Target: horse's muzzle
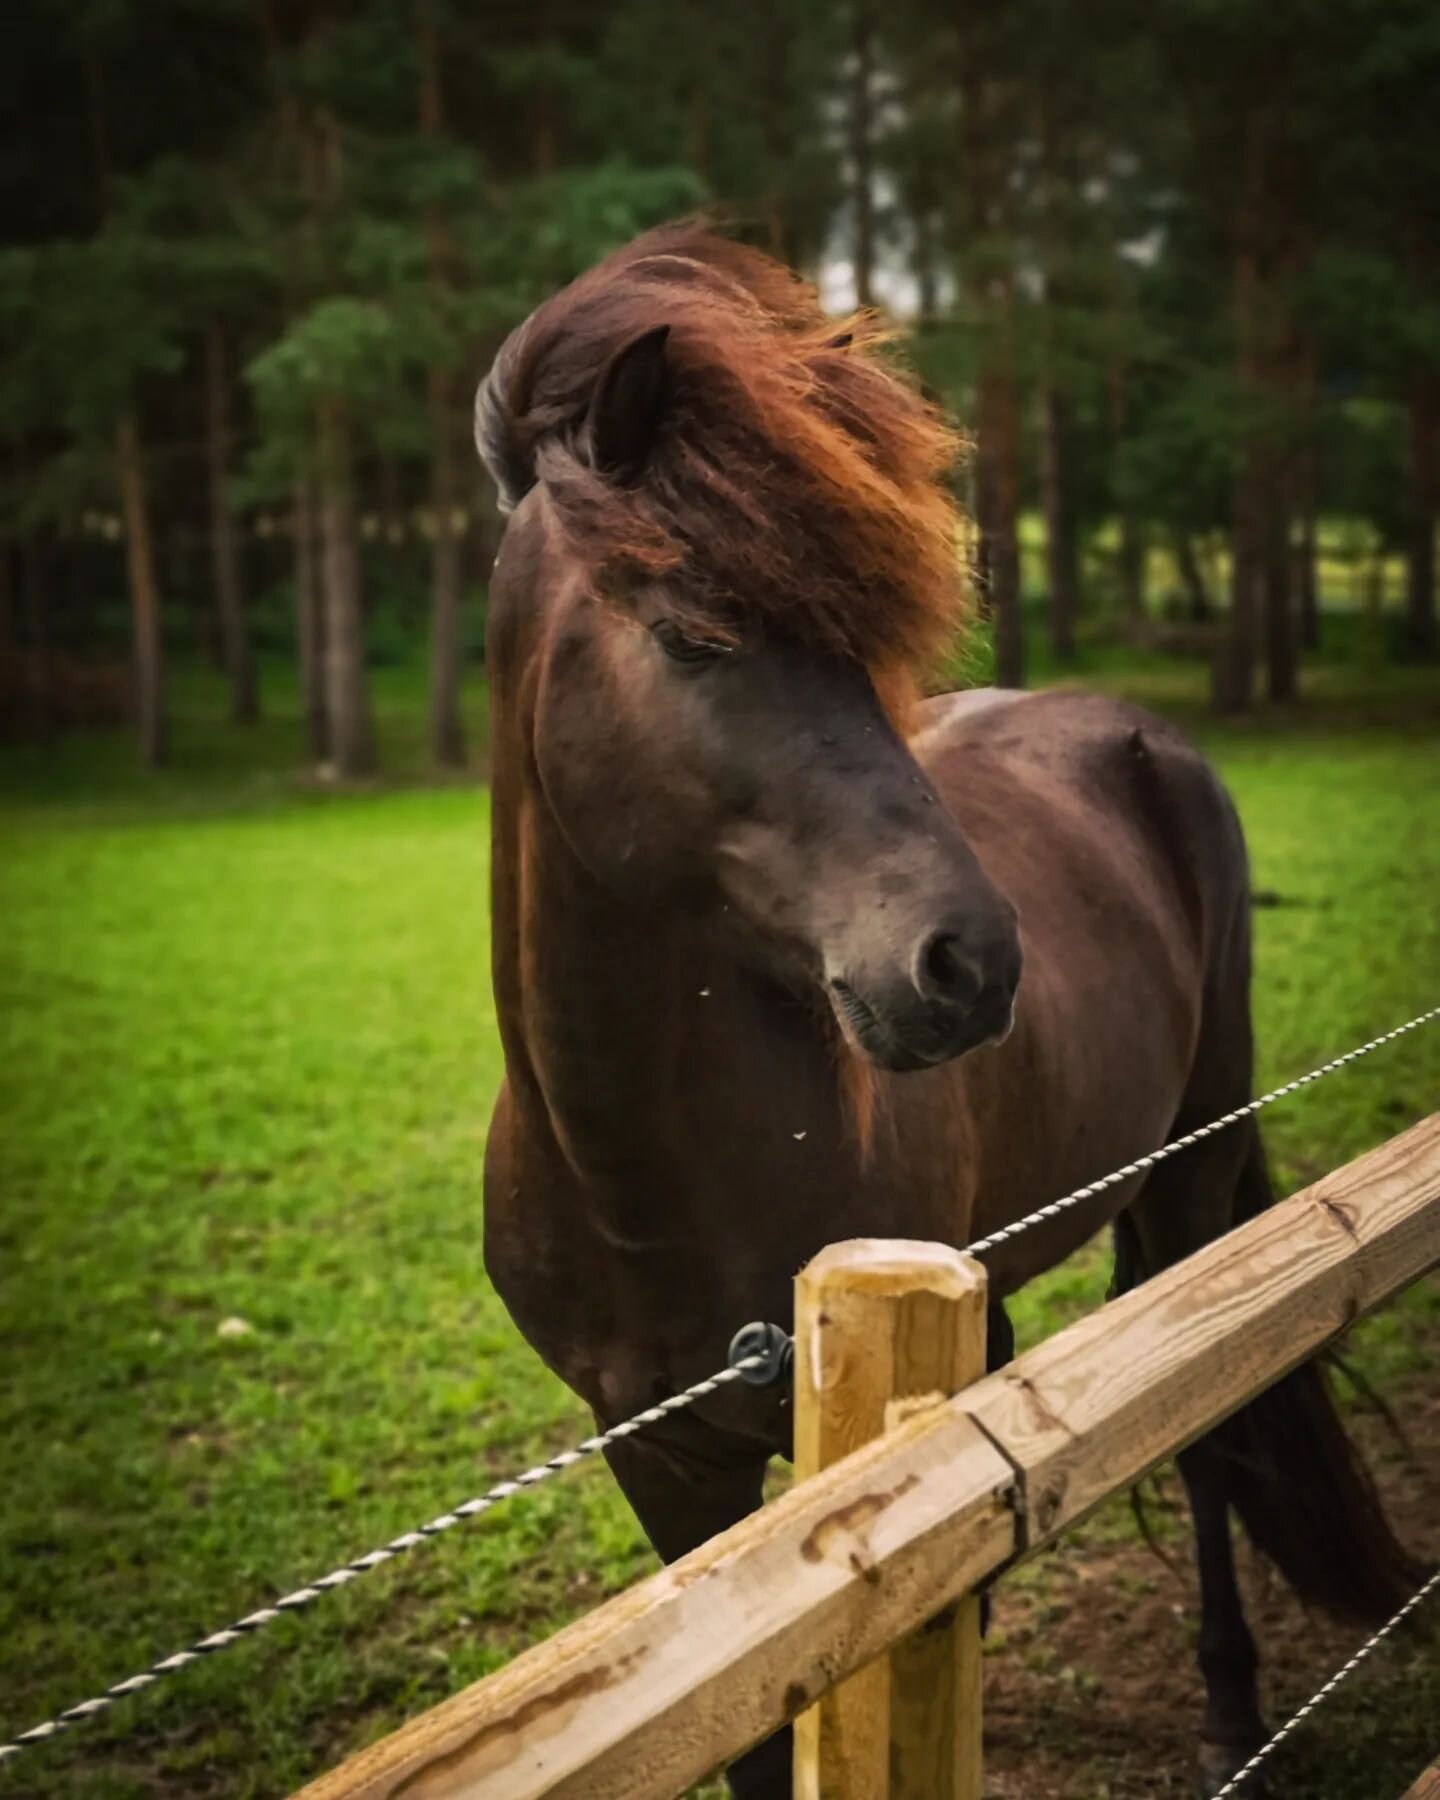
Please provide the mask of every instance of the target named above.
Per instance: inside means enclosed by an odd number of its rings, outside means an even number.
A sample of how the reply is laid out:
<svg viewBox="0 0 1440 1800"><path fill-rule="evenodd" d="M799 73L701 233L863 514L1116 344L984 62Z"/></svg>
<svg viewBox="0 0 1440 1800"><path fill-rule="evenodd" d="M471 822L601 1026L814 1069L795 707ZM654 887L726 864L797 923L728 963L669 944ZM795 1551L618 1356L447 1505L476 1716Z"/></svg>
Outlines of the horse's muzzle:
<svg viewBox="0 0 1440 1800"><path fill-rule="evenodd" d="M911 1072L937 1066L978 1048L1002 1042L1012 1029L1019 970L1017 956L1014 971L997 980L965 984L962 991L928 996L913 987L908 995L892 994L884 999L863 995L845 979L833 979L829 985L832 1002L848 1037L868 1060L891 1072Z"/></svg>

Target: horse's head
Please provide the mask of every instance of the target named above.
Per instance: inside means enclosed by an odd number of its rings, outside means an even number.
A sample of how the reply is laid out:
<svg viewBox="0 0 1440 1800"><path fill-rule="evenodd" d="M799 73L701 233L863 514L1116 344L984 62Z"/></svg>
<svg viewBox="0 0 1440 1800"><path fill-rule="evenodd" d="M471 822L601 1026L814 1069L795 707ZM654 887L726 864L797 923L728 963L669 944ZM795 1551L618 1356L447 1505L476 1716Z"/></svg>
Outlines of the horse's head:
<svg viewBox="0 0 1440 1800"><path fill-rule="evenodd" d="M939 623L935 588L955 589L953 520L928 467L948 446L942 425L892 373L829 334L804 334L758 306L745 316L748 338L716 360L717 304L697 308L696 283L673 290L673 321L611 334L569 393L547 366L567 337L558 325L537 345L534 321L512 340L480 394L481 447L514 511L491 590L491 679L526 743L534 780L574 854L598 882L646 907L686 909L788 981L822 987L846 1036L870 1061L895 1071L930 1066L1005 1035L1020 969L1015 912L986 876L896 727L904 671ZM668 298L659 279L646 296L657 310ZM585 318L563 320L573 345Z"/></svg>

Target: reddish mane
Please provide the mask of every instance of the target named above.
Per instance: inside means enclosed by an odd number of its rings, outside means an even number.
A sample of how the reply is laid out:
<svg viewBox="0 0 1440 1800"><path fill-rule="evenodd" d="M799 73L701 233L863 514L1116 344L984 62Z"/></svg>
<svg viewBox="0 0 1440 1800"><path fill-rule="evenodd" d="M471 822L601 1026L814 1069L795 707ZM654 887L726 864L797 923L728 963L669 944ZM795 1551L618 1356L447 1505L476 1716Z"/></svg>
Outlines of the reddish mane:
<svg viewBox="0 0 1440 1800"><path fill-rule="evenodd" d="M771 258L695 223L654 230L607 258L537 309L507 340L476 398L476 441L507 505L543 483L575 556L589 566L597 589L622 592L628 579L667 576L692 619L719 633L773 627L864 663L884 691L897 695L932 671L959 625L963 604L955 504L946 482L961 440L878 349L884 331L870 315L839 323L824 317L813 289ZM600 476L585 460L583 425L595 383L611 354L638 334L668 324L671 404L642 478L629 486Z"/></svg>

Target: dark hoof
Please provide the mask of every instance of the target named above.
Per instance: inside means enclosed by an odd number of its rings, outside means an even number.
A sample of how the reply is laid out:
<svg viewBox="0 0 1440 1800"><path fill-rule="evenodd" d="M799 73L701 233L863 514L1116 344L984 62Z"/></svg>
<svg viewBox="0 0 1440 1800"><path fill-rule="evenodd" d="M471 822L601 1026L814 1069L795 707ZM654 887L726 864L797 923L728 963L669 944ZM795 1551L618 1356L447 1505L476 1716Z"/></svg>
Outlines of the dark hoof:
<svg viewBox="0 0 1440 1800"><path fill-rule="evenodd" d="M1239 1747L1203 1742L1200 1747L1198 1792L1202 1800L1213 1800L1245 1765L1259 1746ZM1266 1790L1263 1767L1254 1773L1235 1791L1234 1800L1265 1800Z"/></svg>

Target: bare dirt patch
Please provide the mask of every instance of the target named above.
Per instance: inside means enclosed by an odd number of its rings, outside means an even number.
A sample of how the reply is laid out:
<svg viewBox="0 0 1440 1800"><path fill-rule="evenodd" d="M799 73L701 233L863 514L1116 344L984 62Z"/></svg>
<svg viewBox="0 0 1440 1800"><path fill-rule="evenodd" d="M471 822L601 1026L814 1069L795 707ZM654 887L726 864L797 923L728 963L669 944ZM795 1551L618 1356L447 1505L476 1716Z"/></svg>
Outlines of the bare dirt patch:
<svg viewBox="0 0 1440 1800"><path fill-rule="evenodd" d="M986 1666L986 1792L997 1800L1149 1800L1195 1793L1194 1756L1203 1692L1193 1652L1199 1605L1182 1490L1172 1469L1147 1488L1146 1508L1170 1566L1136 1538L1127 1500L1113 1503L1055 1549L997 1588ZM1420 1626L1382 1647L1273 1757L1269 1791L1274 1800L1394 1800L1440 1750L1440 1605L1431 1600ZM1273 1573L1242 1545L1242 1578L1248 1614L1262 1653L1262 1690L1271 1728L1277 1727L1351 1656L1367 1634L1303 1609ZM1352 1419L1403 1540L1424 1557L1440 1561L1440 1380L1431 1372L1397 1385L1388 1396L1412 1443L1414 1460L1406 1459L1381 1421L1362 1412ZM1431 1368L1440 1367L1439 1333Z"/></svg>

